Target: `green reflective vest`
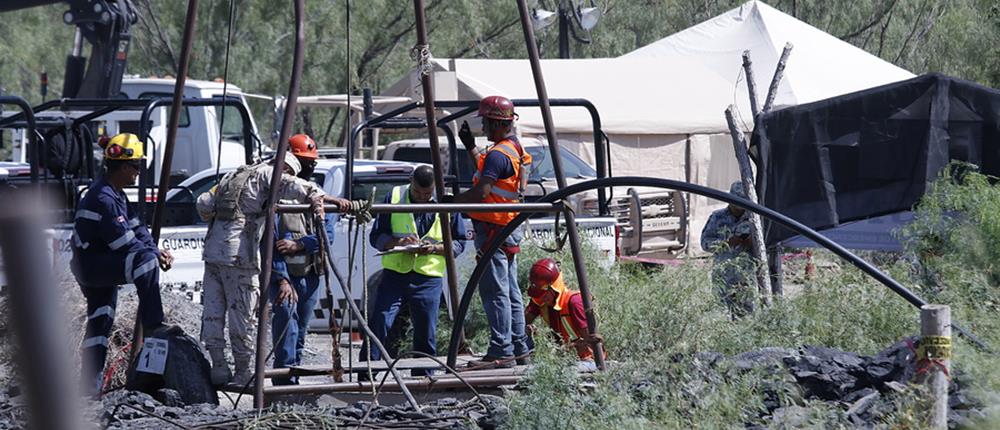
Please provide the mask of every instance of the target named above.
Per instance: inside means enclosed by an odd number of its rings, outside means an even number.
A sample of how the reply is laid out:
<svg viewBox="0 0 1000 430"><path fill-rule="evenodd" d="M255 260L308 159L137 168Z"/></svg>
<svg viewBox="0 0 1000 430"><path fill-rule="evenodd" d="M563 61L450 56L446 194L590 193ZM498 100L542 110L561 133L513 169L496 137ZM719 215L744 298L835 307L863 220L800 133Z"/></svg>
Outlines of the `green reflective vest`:
<svg viewBox="0 0 1000 430"><path fill-rule="evenodd" d="M443 277L445 273L445 256L434 254L421 255L412 253L398 252L382 255L382 268L401 273L407 273L414 271L425 276L436 277ZM391 230L394 237L419 236L413 214L409 213L392 213L390 217ZM433 225L424 236L420 237L421 241L436 243L442 242L443 238L442 228L439 217L435 216ZM395 186L392 191L391 204L409 203L409 186Z"/></svg>

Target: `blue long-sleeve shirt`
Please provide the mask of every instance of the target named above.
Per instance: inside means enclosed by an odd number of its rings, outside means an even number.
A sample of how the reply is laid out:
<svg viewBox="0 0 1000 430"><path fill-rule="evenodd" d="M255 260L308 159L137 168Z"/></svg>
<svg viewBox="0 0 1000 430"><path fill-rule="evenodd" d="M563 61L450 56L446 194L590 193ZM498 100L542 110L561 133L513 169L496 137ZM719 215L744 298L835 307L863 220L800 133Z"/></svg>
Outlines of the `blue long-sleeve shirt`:
<svg viewBox="0 0 1000 430"><path fill-rule="evenodd" d="M287 264L283 254L281 254L276 245L273 251L272 264L272 280L276 281L281 279L292 280L288 273ZM304 246L303 252L307 254L314 254L319 251L321 238L314 234L305 236L298 239ZM334 228L335 220L332 214L327 214L324 225L327 232L327 236L331 243L334 239ZM276 214L275 219L274 238L275 244L282 239L291 239L291 237L279 237L280 214Z"/></svg>
<svg viewBox="0 0 1000 430"><path fill-rule="evenodd" d="M383 213L376 217L369 238L371 245L378 250L384 249L393 238L391 226L391 214ZM453 214L451 217L451 224L453 243L453 253L456 257L464 251L464 244L463 239L465 239L467 230L463 219L460 214ZM418 213L413 215L417 229L417 235L421 237L427 234L438 215L437 213ZM382 203L391 204L392 194L388 192ZM436 203L435 199L433 198L427 203Z"/></svg>

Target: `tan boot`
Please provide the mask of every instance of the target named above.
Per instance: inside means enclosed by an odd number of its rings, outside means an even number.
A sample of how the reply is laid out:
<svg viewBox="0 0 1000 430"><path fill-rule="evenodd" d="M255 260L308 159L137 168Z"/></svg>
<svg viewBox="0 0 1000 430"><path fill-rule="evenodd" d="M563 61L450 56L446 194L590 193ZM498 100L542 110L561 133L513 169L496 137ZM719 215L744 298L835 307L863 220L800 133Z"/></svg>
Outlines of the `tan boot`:
<svg viewBox="0 0 1000 430"><path fill-rule="evenodd" d="M229 368L225 355L224 350L219 349L217 350L214 349L209 351L212 363L212 366L210 375L212 384L216 386L219 386L227 384L232 380L233 376Z"/></svg>
<svg viewBox="0 0 1000 430"><path fill-rule="evenodd" d="M253 377L254 371L251 367L253 363L247 358L235 358L235 375L232 381L233 385L243 386L247 385Z"/></svg>

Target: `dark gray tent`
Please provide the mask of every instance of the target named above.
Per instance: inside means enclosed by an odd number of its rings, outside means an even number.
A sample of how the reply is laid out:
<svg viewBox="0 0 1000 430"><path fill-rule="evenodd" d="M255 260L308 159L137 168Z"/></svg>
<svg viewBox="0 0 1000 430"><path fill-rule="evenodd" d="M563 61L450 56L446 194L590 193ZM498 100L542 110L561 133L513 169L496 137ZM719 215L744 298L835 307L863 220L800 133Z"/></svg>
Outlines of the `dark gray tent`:
<svg viewBox="0 0 1000 430"><path fill-rule="evenodd" d="M909 211L924 193L926 188L953 159L976 164L984 174L1000 176L1000 91L962 80L937 74L928 74L916 78L807 104L773 111L760 117L753 135L751 151L758 164L757 180L762 203L816 229L832 229L856 221ZM769 224L766 228L767 243L773 244L791 237L791 231ZM891 249L895 246L852 246L848 247L868 249ZM883 235L894 223L877 223L881 227ZM865 242L863 235L848 235Z"/></svg>

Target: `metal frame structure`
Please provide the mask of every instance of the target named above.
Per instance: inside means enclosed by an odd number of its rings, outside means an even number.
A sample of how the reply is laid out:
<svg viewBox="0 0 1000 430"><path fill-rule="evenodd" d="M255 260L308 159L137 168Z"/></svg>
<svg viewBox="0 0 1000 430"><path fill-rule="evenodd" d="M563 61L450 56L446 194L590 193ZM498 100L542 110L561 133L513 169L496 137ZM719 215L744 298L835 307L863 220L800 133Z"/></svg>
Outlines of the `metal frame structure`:
<svg viewBox="0 0 1000 430"><path fill-rule="evenodd" d="M601 118L595 106L589 100L581 98L558 98L549 100L550 105L556 107L581 107L587 110L592 120L598 178L609 177L609 164L610 157L608 143L603 132ZM353 126L349 137L347 155L354 154L356 142L363 131L374 128L396 129L401 128L421 128L426 126L426 121L419 124L409 123L400 124L392 120L410 111L424 107L424 102L419 101L409 103L385 113L365 120ZM459 110L444 116L436 121L436 127L443 130L448 141L450 168L448 174L457 175L457 141L453 130L446 124L477 111L479 100L463 100L459 101L438 101L434 103L434 108ZM609 213L606 189L598 189L599 215L606 217ZM347 161L347 172L348 178L345 182L345 198L353 198L348 185L353 177L353 157L348 156ZM511 101L518 107L541 107L540 99L515 99Z"/></svg>
<svg viewBox="0 0 1000 430"><path fill-rule="evenodd" d="M14 126L21 120L27 120L33 155L37 160L42 156L40 143L38 138L36 113L52 110L91 110L93 111L74 119L70 128L75 128L85 123L116 111L141 109L139 139L143 142L144 150L147 154L149 133L152 127L151 117L155 109L172 105L171 99L163 98L144 99L61 99L48 101L32 108L25 101L20 114L13 115L0 121L0 128L8 128ZM253 126L250 112L239 97L232 96L207 98L185 98L181 100L181 106L188 107L227 106L236 108L241 117L245 158L248 163L252 161L255 148L259 149L259 138L252 132ZM146 193L151 187L151 171L143 164L139 177L138 211L139 216L145 218L147 210ZM38 162L31 163L32 182L39 181ZM87 147L85 152L89 169L93 164L93 152ZM0 97L0 103L3 99L22 100L18 97ZM96 172L88 172L91 179L96 178ZM155 165L156 160L154 152L152 161Z"/></svg>

